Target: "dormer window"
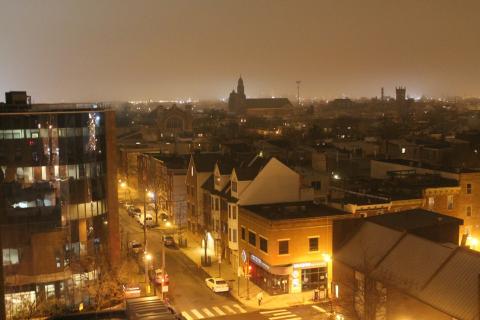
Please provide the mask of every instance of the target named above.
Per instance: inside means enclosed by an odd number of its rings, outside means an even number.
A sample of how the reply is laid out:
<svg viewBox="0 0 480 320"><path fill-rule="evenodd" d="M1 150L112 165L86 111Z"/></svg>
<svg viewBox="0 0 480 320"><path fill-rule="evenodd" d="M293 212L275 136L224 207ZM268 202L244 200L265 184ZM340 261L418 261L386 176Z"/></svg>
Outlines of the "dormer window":
<svg viewBox="0 0 480 320"><path fill-rule="evenodd" d="M215 182L216 187L217 186L220 186L221 178L219 176L215 176L215 180L214 178Z"/></svg>
<svg viewBox="0 0 480 320"><path fill-rule="evenodd" d="M191 176L195 175L194 174L194 169L192 165L191 170Z"/></svg>
<svg viewBox="0 0 480 320"><path fill-rule="evenodd" d="M232 192L235 192L236 194L237 190L237 183L236 181L232 181L231 184L231 188Z"/></svg>

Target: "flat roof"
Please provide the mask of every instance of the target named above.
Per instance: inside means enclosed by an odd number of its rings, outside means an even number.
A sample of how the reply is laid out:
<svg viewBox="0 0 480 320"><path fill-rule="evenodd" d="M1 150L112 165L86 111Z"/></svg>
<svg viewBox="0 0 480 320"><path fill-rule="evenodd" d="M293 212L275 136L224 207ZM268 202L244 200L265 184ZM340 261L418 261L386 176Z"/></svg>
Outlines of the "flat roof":
<svg viewBox="0 0 480 320"><path fill-rule="evenodd" d="M448 172L453 173L471 173L480 172L480 170L475 169L471 168L454 168L438 166L434 166L426 163L417 161L402 159L375 159L371 161L374 161L392 163L416 168L420 168L432 170Z"/></svg>
<svg viewBox="0 0 480 320"><path fill-rule="evenodd" d="M317 218L340 215L349 215L351 213L331 207L321 204L316 204L312 201L305 201L301 202L292 202L269 204L255 205L243 206L243 208L259 216L269 220L279 220L300 219Z"/></svg>

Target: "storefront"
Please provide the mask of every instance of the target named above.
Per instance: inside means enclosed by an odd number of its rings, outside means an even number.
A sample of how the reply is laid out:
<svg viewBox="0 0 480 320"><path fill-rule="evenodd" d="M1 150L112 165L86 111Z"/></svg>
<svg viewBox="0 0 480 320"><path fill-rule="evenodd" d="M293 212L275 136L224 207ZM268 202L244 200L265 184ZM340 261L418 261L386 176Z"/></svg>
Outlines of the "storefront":
<svg viewBox="0 0 480 320"><path fill-rule="evenodd" d="M271 266L266 263L255 255L250 254L249 260L250 270L250 280L258 286L270 294L273 295L289 293L290 284L289 277L290 279L291 267L289 266Z"/></svg>
<svg viewBox="0 0 480 320"><path fill-rule="evenodd" d="M293 264L292 279L292 285L291 292L299 292L313 290L318 289L319 291L320 299L323 299L327 297L328 289L328 263L323 261L319 262L309 262Z"/></svg>

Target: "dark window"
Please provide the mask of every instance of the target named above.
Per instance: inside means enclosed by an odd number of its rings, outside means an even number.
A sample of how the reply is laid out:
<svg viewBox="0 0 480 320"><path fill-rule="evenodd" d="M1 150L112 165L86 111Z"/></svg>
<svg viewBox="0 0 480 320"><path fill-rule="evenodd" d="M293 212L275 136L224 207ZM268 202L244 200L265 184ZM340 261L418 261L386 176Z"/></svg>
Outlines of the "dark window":
<svg viewBox="0 0 480 320"><path fill-rule="evenodd" d="M232 192L237 192L237 182L233 181L232 180L231 185Z"/></svg>
<svg viewBox="0 0 480 320"><path fill-rule="evenodd" d="M256 234L250 231L249 232L249 244L253 246L256 246Z"/></svg>
<svg viewBox="0 0 480 320"><path fill-rule="evenodd" d="M268 253L268 240L260 236L259 238L260 240L259 239L260 244L260 248L263 252Z"/></svg>
<svg viewBox="0 0 480 320"><path fill-rule="evenodd" d="M472 192L472 184L468 183L466 186L466 192L467 194L471 194Z"/></svg>
<svg viewBox="0 0 480 320"><path fill-rule="evenodd" d="M241 239L244 240L246 239L246 232L244 227L241 227Z"/></svg>
<svg viewBox="0 0 480 320"><path fill-rule="evenodd" d="M321 181L314 181L312 182L311 183L311 187L315 190L320 190L321 188Z"/></svg>
<svg viewBox="0 0 480 320"><path fill-rule="evenodd" d="M282 240L280 241L279 242L279 249L278 253L281 255L284 254L288 254L289 252L289 240Z"/></svg>
<svg viewBox="0 0 480 320"><path fill-rule="evenodd" d="M318 248L319 238L317 237L313 238L309 238L309 251L318 251Z"/></svg>

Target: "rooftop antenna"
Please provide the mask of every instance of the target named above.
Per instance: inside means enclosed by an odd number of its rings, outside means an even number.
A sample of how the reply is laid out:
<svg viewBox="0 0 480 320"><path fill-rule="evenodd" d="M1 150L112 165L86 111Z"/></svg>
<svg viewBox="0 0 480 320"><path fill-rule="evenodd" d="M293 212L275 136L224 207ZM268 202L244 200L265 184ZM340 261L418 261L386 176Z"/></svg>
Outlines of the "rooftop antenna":
<svg viewBox="0 0 480 320"><path fill-rule="evenodd" d="M301 80L297 80L296 82L297 86L297 103L300 108L300 88Z"/></svg>

